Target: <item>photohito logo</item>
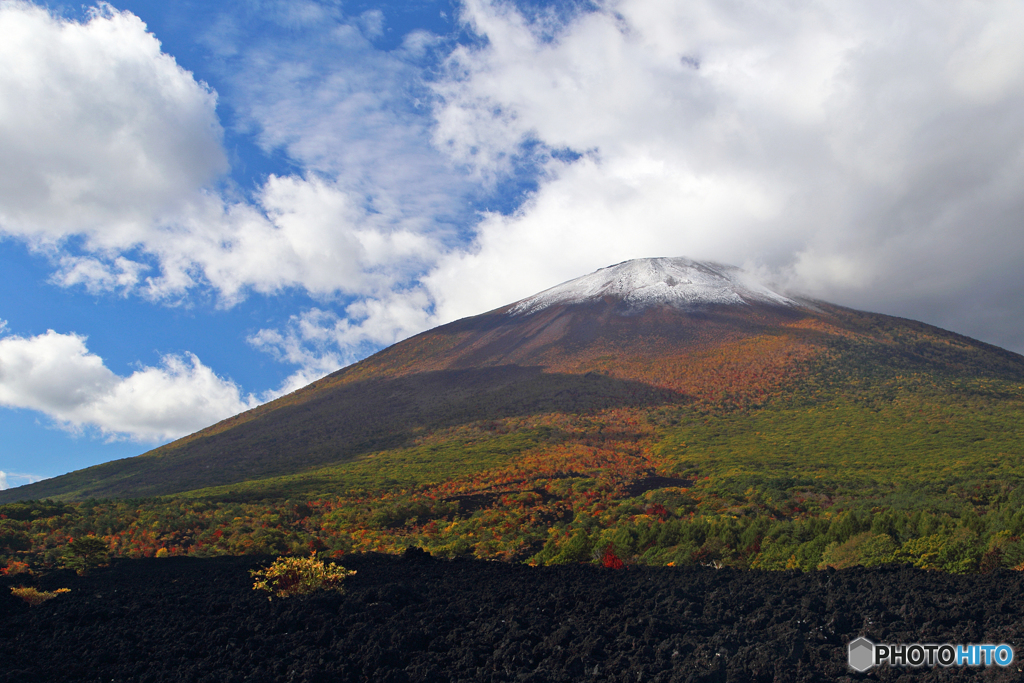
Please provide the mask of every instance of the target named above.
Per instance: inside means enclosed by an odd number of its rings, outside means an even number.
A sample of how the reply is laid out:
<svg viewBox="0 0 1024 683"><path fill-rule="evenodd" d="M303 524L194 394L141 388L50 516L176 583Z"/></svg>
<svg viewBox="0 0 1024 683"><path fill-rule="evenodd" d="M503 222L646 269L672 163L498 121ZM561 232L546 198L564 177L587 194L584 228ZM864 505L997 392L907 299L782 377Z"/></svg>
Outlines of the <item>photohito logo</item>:
<svg viewBox="0 0 1024 683"><path fill-rule="evenodd" d="M848 644L848 664L859 673L886 662L891 666L973 666L987 666L996 665L1005 667L1014 661L1014 650L1008 645L977 644L967 645L939 644L876 644L862 636Z"/></svg>

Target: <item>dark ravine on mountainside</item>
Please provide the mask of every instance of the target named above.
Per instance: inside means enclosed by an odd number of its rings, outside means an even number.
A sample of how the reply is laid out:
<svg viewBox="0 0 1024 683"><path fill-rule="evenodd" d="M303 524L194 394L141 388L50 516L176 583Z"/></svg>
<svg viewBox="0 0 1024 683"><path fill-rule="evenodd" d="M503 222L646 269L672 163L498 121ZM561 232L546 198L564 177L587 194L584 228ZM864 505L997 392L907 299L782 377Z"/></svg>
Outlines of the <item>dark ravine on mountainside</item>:
<svg viewBox="0 0 1024 683"><path fill-rule="evenodd" d="M353 461L379 451L404 448L424 434L482 421L549 413L577 414L621 407L641 409L691 405L764 407L772 396L800 397L805 387L861 383L875 377L926 376L951 386L986 378L1024 382L1024 357L920 323L787 297L758 284L736 268L678 259L639 259L609 267L499 309L424 332L332 374L296 392L137 457L112 462L0 493L0 503L20 500L158 496L286 476Z"/></svg>

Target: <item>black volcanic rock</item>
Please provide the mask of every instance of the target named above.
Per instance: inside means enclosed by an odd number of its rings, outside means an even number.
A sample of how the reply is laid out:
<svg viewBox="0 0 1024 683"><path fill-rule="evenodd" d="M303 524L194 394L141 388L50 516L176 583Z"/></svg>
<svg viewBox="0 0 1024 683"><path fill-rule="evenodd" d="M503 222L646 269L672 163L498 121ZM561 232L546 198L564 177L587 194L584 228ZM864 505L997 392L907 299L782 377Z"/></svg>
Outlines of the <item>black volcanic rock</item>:
<svg viewBox="0 0 1024 683"><path fill-rule="evenodd" d="M1019 680L1018 667L876 668L861 676L847 666L846 644L862 635L878 643L1008 643L1020 653L1024 628L1024 574L1004 571L982 576L951 576L904 568L857 569L811 573L749 572L701 567L606 569L590 566L537 568L476 560L436 560L421 552L400 556L346 556L344 564L358 573L345 581L346 593L271 600L253 590L248 570L268 564L269 558L122 560L82 578L65 571L38 580L42 588L68 587L72 591L34 608L0 595L0 682L125 681L310 681L622 681L879 681ZM0 578L0 591L6 594L12 579Z"/></svg>

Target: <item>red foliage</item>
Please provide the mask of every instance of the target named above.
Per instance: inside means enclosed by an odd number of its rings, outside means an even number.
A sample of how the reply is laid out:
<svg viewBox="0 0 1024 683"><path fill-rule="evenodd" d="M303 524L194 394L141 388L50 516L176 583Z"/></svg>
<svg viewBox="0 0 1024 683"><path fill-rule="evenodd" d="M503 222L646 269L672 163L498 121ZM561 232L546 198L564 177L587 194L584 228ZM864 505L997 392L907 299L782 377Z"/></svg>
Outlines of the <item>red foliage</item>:
<svg viewBox="0 0 1024 683"><path fill-rule="evenodd" d="M602 557L602 566L612 569L622 569L624 565L623 561L615 554L611 545L606 547L606 548Z"/></svg>
<svg viewBox="0 0 1024 683"><path fill-rule="evenodd" d="M650 504L645 507L645 513L649 515L654 515L664 519L668 517L670 513L662 504Z"/></svg>
<svg viewBox="0 0 1024 683"><path fill-rule="evenodd" d="M27 563L17 561L12 559L8 561L7 565L0 569L0 575L8 576L13 575L27 573L32 573Z"/></svg>

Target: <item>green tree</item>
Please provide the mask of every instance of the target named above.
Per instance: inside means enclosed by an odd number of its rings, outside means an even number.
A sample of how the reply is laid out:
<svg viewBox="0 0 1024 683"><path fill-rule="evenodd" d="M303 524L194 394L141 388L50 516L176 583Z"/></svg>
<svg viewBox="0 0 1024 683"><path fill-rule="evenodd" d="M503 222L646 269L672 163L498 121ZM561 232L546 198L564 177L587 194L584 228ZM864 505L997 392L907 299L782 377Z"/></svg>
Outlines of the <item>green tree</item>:
<svg viewBox="0 0 1024 683"><path fill-rule="evenodd" d="M103 540L94 536L87 536L72 541L64 547L62 565L67 568L74 569L78 574L83 575L93 568L108 561L107 543Z"/></svg>

